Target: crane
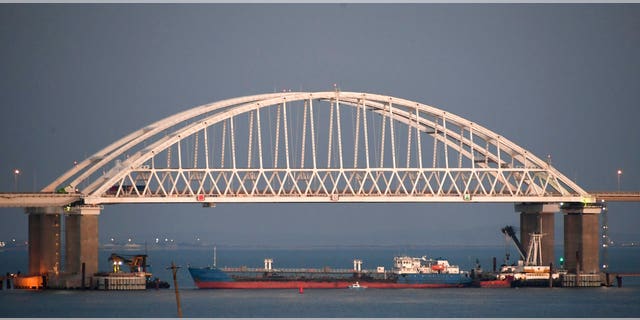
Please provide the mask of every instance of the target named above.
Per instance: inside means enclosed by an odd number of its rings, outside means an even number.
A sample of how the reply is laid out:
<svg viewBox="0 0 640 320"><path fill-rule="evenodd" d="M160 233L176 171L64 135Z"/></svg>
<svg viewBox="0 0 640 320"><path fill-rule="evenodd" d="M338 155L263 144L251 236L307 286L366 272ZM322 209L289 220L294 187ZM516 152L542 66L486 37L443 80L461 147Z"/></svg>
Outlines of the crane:
<svg viewBox="0 0 640 320"><path fill-rule="evenodd" d="M524 249L522 245L518 239L515 233L514 227L509 225L508 225L501 229L502 233L511 238L522 259L522 260L526 260L526 255Z"/></svg>

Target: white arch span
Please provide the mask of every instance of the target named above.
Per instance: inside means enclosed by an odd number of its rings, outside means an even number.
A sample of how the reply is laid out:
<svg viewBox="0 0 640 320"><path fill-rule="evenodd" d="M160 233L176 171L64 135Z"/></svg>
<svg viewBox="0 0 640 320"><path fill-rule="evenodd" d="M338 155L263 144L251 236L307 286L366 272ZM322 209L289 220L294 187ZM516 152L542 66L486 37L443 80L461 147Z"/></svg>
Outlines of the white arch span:
<svg viewBox="0 0 640 320"><path fill-rule="evenodd" d="M353 92L329 91L325 92L284 92L234 98L197 107L166 118L130 134L86 159L44 188L43 192L80 190L86 204L100 204L134 202L319 202L341 201L360 202L594 202L589 194L549 164L520 146L480 125L440 109L416 102L384 95Z"/></svg>

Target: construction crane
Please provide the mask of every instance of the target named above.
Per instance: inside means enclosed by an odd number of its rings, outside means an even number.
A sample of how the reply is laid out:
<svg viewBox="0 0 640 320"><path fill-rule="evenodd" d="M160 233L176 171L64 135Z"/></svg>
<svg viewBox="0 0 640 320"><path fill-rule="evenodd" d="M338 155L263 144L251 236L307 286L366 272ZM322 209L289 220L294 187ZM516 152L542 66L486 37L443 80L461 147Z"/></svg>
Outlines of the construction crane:
<svg viewBox="0 0 640 320"><path fill-rule="evenodd" d="M501 229L502 233L511 238L517 250L520 255L522 260L526 260L527 255L526 257L525 251L522 245L518 239L515 233L515 230L513 226L508 225Z"/></svg>
<svg viewBox="0 0 640 320"><path fill-rule="evenodd" d="M129 272L134 273L138 272L142 272L147 273L147 255L143 254L137 255L120 255L112 253L109 259L111 265L113 265L113 273L123 272L121 269L123 264L129 266Z"/></svg>

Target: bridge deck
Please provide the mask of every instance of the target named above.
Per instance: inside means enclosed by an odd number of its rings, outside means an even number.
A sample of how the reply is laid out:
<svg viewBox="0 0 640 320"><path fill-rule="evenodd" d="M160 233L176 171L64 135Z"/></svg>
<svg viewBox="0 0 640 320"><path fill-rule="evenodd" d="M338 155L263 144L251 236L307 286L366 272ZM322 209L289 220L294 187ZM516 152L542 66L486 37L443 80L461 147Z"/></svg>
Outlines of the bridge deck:
<svg viewBox="0 0 640 320"><path fill-rule="evenodd" d="M609 191L596 191L591 193L597 200L599 202L603 200L607 202L640 202L640 191L611 192Z"/></svg>
<svg viewBox="0 0 640 320"><path fill-rule="evenodd" d="M462 200L459 195L445 194L434 196L430 194L419 195L413 194L369 194L365 195L339 194L332 195L324 194L294 194L274 196L238 194L239 195L209 195L201 199L187 195L178 195L167 197L161 196L131 197L105 197L84 199L89 204L126 203L219 203L244 202L253 203L276 202L288 203L299 202L477 202L500 203L530 202L534 200L538 202L581 202L581 197L540 197L536 199L524 196L518 197L508 194L497 194L489 196L475 196ZM83 199L83 194L68 194L37 192L27 193L21 192L19 193L0 193L0 207L47 207L54 206L61 207ZM607 202L640 202L640 192L596 192L592 193L598 203L603 200Z"/></svg>
<svg viewBox="0 0 640 320"><path fill-rule="evenodd" d="M39 192L27 193L21 192L19 193L0 193L0 207L62 207L82 199L82 194L43 193Z"/></svg>

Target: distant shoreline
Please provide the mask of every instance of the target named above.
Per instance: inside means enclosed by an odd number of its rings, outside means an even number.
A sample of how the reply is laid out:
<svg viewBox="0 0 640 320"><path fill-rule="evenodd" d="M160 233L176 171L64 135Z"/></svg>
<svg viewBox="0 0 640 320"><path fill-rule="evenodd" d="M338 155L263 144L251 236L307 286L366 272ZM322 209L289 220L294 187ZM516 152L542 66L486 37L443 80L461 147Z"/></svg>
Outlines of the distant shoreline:
<svg viewBox="0 0 640 320"><path fill-rule="evenodd" d="M505 245L485 244L470 245L454 244L447 245L441 244L390 244L374 245L364 244L314 245L287 245L273 244L275 245L261 244L252 245L246 244L212 244L204 243L200 244L180 243L176 243L168 245L146 244L148 245L135 243L129 244L117 244L103 243L99 245L99 250L130 251L134 251L138 252L145 251L180 250L198 250L209 251L216 247L223 250L343 250L356 249L363 250L398 249L402 250L413 249L467 249L471 248L486 249L503 249ZM21 245L0 247L0 252L19 251L28 251L28 245L22 243ZM640 242L633 241L617 244L608 248L640 248ZM563 244L556 244L555 248L563 249Z"/></svg>
<svg viewBox="0 0 640 320"><path fill-rule="evenodd" d="M133 251L144 250L152 251L157 250L178 250L182 249L203 250L212 250L215 246L219 249L246 250L257 250L261 249L268 250L330 250L334 249L338 250L359 249L367 250L388 249L438 249L442 248L447 249L467 249L472 248L485 249L504 249L504 245L481 244L473 245L451 244L452 245L434 244L387 244L379 245L357 244L352 245L348 244L336 245L282 245L276 244L272 245L258 244L254 245L242 244L191 244L179 243L168 245L149 245L145 248L145 244L123 245L118 245L100 244L99 249L106 250L110 249L117 250ZM613 246L609 248L631 248L640 247L639 243L625 244ZM555 248L563 248L563 244L556 244Z"/></svg>

